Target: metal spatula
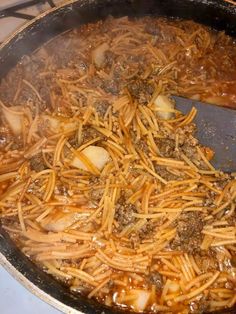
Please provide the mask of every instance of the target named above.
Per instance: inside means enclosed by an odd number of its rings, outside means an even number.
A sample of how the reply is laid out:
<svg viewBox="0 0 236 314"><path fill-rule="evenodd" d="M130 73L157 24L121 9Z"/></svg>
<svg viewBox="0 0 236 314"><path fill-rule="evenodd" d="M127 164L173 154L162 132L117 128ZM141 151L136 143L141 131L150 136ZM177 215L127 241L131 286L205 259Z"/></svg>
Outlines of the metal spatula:
<svg viewBox="0 0 236 314"><path fill-rule="evenodd" d="M197 127L197 132L196 136L199 140L202 145L207 146L213 149L215 153L213 160L211 161L215 168L227 172L236 172L236 110L221 107L204 103L197 101L184 98L176 96L173 97L176 103L176 108L185 114L189 112L193 106L198 110L198 112L194 122L196 123Z"/></svg>

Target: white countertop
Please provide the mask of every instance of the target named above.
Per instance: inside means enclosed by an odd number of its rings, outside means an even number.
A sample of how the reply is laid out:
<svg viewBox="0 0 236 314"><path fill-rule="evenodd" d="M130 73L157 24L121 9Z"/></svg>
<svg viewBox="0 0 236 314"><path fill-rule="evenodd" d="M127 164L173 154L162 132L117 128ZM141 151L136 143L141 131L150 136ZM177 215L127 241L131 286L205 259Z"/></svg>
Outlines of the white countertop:
<svg viewBox="0 0 236 314"><path fill-rule="evenodd" d="M0 42L3 41L18 28L28 21L20 18L10 17L5 17L7 18L0 19ZM24 9L20 11L19 12L28 14L36 16L41 13L49 9L50 7L47 3L43 4L38 4ZM0 10L6 9L14 5L16 5L24 3L30 0L0 0ZM54 4L57 5L61 3L65 2L65 0L53 0Z"/></svg>
<svg viewBox="0 0 236 314"><path fill-rule="evenodd" d="M62 314L60 312L44 302L35 296L20 284L9 274L6 271L1 265L0 268L0 313L3 314Z"/></svg>

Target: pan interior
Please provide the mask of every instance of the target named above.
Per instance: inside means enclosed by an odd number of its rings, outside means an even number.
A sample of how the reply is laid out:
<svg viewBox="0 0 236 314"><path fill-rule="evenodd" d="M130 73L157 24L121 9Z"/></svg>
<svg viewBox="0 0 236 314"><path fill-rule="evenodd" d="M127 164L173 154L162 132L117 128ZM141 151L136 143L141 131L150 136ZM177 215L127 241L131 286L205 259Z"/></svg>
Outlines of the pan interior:
<svg viewBox="0 0 236 314"><path fill-rule="evenodd" d="M59 34L84 23L93 22L105 18L110 15L117 17L120 16L136 16L151 15L177 17L189 19L205 24L220 30L224 30L232 36L236 36L236 11L234 7L225 3L224 1L207 1L175 0L158 1L152 0L148 1L134 0L136 1L114 0L112 1L107 0L103 1L75 1L58 9L54 10L31 23L17 34L5 44L1 48L0 55L1 77L4 77L9 70L20 60L23 55L32 53L36 49L49 40ZM80 296L75 296L67 291L67 288L42 271L18 250L5 232L1 228L0 241L0 252L11 264L29 280L42 290L61 302L84 313L123 313L123 311L108 308L93 301ZM221 313L234 313L235 309L218 312Z"/></svg>

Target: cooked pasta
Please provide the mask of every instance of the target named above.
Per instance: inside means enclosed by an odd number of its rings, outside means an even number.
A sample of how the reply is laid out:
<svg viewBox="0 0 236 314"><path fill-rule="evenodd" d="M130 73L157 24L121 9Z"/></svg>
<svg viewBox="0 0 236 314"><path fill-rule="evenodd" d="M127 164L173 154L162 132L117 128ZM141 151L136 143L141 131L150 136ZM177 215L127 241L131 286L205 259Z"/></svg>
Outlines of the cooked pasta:
<svg viewBox="0 0 236 314"><path fill-rule="evenodd" d="M105 21L85 26L62 35L38 50L33 56L27 57L11 72L1 84L0 175L0 216L2 224L23 252L50 274L65 282L71 291L84 294L109 306L127 308L139 312L166 313L199 313L231 307L235 304L236 274L236 174L225 174L210 163L214 153L210 148L202 146L195 137L196 126L193 121L198 112L194 107L186 116L176 110L170 96L176 94L228 106L236 106L236 95L234 90L236 73L236 47L233 39L192 22L149 18L130 20L126 17L118 19L109 18Z"/></svg>

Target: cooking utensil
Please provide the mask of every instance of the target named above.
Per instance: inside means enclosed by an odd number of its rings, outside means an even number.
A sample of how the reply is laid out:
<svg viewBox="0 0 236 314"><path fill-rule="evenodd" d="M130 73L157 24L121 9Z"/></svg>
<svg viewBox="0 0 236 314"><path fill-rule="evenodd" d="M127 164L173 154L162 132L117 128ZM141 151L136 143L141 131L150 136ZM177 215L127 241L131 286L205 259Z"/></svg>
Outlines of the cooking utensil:
<svg viewBox="0 0 236 314"><path fill-rule="evenodd" d="M131 16L156 15L179 17L186 19L191 19L197 22L209 25L219 30L224 30L231 35L236 35L236 6L221 0L117 0L72 0L57 8L53 9L48 12L43 14L23 27L6 42L0 48L0 77L3 77L20 59L24 54L29 54L48 40L61 33L67 30L85 23L92 22L105 18L110 15L117 17L126 15ZM124 311L109 308L93 300L89 300L85 297L73 294L62 284L58 282L53 278L42 271L35 265L23 254L18 250L5 231L0 228L0 260L4 267L18 280L34 293L63 312L68 313L105 314L113 314L124 313ZM218 314L227 314L236 312L236 306L234 308L218 311Z"/></svg>
<svg viewBox="0 0 236 314"><path fill-rule="evenodd" d="M217 170L228 172L236 172L236 110L227 108L220 107L215 105L207 104L199 101L188 99L181 97L173 96L176 104L176 108L185 114L189 112L193 106L197 109L197 115L194 121L197 126L197 132L196 136L201 144L208 147L212 148L215 153L212 163Z"/></svg>

